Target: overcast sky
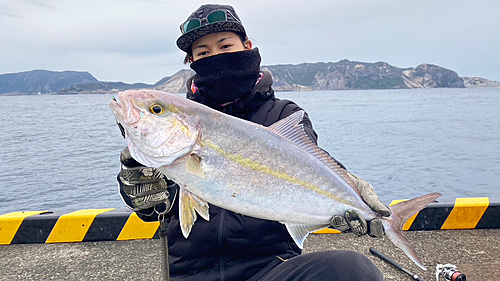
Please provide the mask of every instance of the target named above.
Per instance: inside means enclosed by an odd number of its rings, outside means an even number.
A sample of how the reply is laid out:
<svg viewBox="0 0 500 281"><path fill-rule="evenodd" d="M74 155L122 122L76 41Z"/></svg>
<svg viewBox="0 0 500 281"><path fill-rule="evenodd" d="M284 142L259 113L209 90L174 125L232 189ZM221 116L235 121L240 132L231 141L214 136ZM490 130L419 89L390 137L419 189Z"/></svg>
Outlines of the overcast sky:
<svg viewBox="0 0 500 281"><path fill-rule="evenodd" d="M414 67L422 63L430 63L454 70L461 76L477 76L500 82L500 0L328 0L306 1L284 0L234 0L220 3L233 5L243 22L249 36L260 50L264 65L279 64L296 64L306 62L334 62L344 59L366 62L384 61L399 67ZM186 66L182 64L184 53L176 47L175 42L180 34L179 26L197 7L208 2L189 0L0 0L0 74L42 69L57 71L69 70L88 71L100 81L114 81L155 83L163 77L172 75Z"/></svg>

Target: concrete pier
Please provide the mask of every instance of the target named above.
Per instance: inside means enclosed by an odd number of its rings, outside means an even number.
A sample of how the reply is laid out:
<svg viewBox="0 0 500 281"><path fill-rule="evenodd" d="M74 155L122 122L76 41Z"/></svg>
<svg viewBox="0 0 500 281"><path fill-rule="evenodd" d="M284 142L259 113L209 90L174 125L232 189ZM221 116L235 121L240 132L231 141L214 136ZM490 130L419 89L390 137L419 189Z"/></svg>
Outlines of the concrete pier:
<svg viewBox="0 0 500 281"><path fill-rule="evenodd" d="M66 212L36 211L17 212L0 215L0 281L27 280L161 280L160 243L158 239L158 222L145 223L129 210L103 209L90 209ZM428 281L435 280L435 269L437 264L453 264L471 280L485 281L497 280L500 275L500 200L491 200L487 198L458 198L450 202L445 201L432 203L407 221L403 228L405 235L428 270L424 271L417 266L387 238L375 239L367 236L357 237L350 233L342 234L311 234L305 242L304 253L328 250L347 250L359 252L370 258L384 274L386 280L414 280L409 276L371 254L368 248L373 247L414 273ZM334 232L331 228L320 232Z"/></svg>
<svg viewBox="0 0 500 281"><path fill-rule="evenodd" d="M113 241L42 244L13 244L0 246L0 280L74 280L160 280L160 243L158 239L148 239L147 240ZM369 253L369 247L373 247L428 281L435 280L435 265L449 263L457 265L459 270L467 276L467 280L485 281L497 280L500 275L500 229L474 229L467 230L408 231L404 233L429 271L423 271L415 265L397 248L387 238L377 239L366 237L356 237L352 234L311 234L306 241L304 253L327 250L352 250L363 254L370 258L384 274L386 280L412 280L414 279Z"/></svg>

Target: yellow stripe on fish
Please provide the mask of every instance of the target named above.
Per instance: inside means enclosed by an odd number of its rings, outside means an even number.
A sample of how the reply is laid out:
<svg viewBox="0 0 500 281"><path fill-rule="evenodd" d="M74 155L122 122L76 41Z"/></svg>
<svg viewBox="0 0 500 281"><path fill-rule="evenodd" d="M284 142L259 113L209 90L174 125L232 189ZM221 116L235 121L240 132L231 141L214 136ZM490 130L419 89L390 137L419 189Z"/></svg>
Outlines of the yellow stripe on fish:
<svg viewBox="0 0 500 281"><path fill-rule="evenodd" d="M224 150L213 143L207 141L203 141L203 145L212 149L224 157L237 163L246 168L249 168L255 171L261 172L297 185L299 185L307 189L347 205L352 206L350 202L337 196L332 193L327 191L322 188L283 172L278 171L269 167L256 162L239 154L234 154L230 152Z"/></svg>

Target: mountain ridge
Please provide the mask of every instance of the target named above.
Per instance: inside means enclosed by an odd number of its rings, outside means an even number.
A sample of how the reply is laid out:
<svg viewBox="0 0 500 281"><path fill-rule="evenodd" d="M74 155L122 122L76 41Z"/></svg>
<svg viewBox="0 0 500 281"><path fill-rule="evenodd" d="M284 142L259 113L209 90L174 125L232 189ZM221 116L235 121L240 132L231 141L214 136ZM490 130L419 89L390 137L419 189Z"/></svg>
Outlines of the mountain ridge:
<svg viewBox="0 0 500 281"><path fill-rule="evenodd" d="M278 91L306 91L339 90L386 89L442 88L465 88L488 87L500 87L500 82L474 77L461 77L454 71L433 64L423 63L415 67L400 68L381 61L372 63L353 61L345 59L338 62L327 62L271 65L260 67L264 70L268 70L273 75L273 90ZM189 69L183 69L171 76L161 84L157 83L152 89L177 93L186 92L186 80L195 73Z"/></svg>
<svg viewBox="0 0 500 281"><path fill-rule="evenodd" d="M85 84L99 81L88 72L84 71L52 71L40 69L30 71L26 71L17 73L9 73L0 75L0 94L46 94L56 92L62 89L78 84Z"/></svg>
<svg viewBox="0 0 500 281"><path fill-rule="evenodd" d="M382 61L372 63L355 61L345 59L337 62L326 62L291 64L283 64L263 66L261 68L270 72L273 77L273 90L278 91L306 91L339 90L388 89L440 88L465 88L488 87L500 87L500 82L477 77L460 77L455 71L429 63L423 63L415 67L401 68ZM164 77L154 84L138 83L131 84L120 82L113 82L99 81L89 73L85 71L60 71L36 70L0 75L0 95L39 94L93 94L114 93L125 90L132 89L146 88L176 93L186 92L186 81L195 73L190 69L182 69L172 75Z"/></svg>

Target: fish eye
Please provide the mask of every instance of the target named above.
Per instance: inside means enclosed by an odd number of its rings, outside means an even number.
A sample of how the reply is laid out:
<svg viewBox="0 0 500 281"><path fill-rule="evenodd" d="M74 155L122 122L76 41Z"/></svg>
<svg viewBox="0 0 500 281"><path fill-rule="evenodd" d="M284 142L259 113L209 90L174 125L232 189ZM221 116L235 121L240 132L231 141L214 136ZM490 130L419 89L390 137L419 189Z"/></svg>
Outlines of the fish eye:
<svg viewBox="0 0 500 281"><path fill-rule="evenodd" d="M152 104L149 108L150 112L156 115L159 115L163 113L164 112L164 108L163 105L155 103L156 104Z"/></svg>

